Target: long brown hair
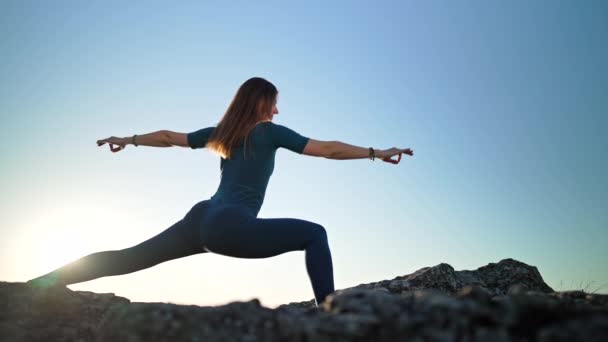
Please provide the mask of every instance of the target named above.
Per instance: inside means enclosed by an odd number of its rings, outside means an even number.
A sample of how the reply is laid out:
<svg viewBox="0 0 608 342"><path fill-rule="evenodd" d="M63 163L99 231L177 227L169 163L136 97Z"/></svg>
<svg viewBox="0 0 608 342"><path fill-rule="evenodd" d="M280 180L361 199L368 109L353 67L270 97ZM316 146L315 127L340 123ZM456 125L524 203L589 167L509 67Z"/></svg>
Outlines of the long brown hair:
<svg viewBox="0 0 608 342"><path fill-rule="evenodd" d="M232 154L232 149L238 145L243 139L247 138L252 128L261 121L268 119L278 92L277 88L270 82L263 78L259 77L252 77L246 81L240 86L222 118L213 131L208 140L206 147L214 151L225 159L229 159ZM246 142L243 143L247 146Z"/></svg>

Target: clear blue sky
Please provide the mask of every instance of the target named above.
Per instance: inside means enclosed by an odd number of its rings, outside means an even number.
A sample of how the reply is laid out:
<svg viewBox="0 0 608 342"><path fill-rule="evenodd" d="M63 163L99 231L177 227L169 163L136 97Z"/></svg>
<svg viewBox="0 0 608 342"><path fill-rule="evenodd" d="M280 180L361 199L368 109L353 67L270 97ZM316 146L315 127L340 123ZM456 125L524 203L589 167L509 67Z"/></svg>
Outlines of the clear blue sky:
<svg viewBox="0 0 608 342"><path fill-rule="evenodd" d="M364 147L414 149L414 157L404 156L398 165L363 159L340 161L311 157L280 149L259 217L294 217L321 223L327 229L333 254L336 289L391 278L444 262L458 270L474 268L509 257L537 266L547 283L558 291L590 284L590 290L608 282L608 144L606 132L608 125L608 5L602 1L485 1L271 2L157 2L3 1L0 10L0 70L1 196L0 281L25 281L92 252L130 247L162 231L181 218L196 202L211 197L219 184L219 158L208 151L182 148L128 147L116 155L95 141L110 136L128 136L166 129L186 133L218 123L241 82L256 75L274 82L280 92L276 121L316 140L336 140ZM314 298L304 265L304 252L292 252L268 259L238 259L208 253L170 261L140 272L71 285L71 289L114 293L138 301L164 301L208 306L258 297L266 306Z"/></svg>

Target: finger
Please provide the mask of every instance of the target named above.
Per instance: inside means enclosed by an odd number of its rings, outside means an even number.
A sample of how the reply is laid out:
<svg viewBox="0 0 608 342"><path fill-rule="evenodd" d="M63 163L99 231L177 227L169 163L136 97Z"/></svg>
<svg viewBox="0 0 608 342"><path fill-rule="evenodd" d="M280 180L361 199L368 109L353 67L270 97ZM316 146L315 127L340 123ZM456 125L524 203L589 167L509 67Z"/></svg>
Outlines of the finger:
<svg viewBox="0 0 608 342"><path fill-rule="evenodd" d="M396 162L398 163L401 159L402 154L400 152L398 155L398 158Z"/></svg>

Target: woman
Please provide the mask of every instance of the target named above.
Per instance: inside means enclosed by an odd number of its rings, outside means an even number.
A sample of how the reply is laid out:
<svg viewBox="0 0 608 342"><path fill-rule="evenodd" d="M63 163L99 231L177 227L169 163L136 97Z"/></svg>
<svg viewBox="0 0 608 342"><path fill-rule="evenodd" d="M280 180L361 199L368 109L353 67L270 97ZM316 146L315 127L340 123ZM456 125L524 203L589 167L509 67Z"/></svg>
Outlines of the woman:
<svg viewBox="0 0 608 342"><path fill-rule="evenodd" d="M257 218L263 202L267 185L274 168L275 151L281 147L296 153L332 159L379 158L386 162L398 164L402 153L413 155L412 150L393 148L386 150L359 147L335 141L319 141L303 136L284 126L272 122L273 116L279 113L277 107L278 92L275 86L263 78L253 77L241 85L220 122L216 126L203 128L187 134L164 130L126 138L112 137L96 141L99 146L108 143L112 152L121 151L128 144L160 147L179 146L193 149L208 148L221 156L221 182L215 194L209 199L203 200L194 205L182 219L157 235L132 247L119 250L97 252L81 258L47 274L27 282L32 286L42 288L67 285L91 280L102 277L126 274L145 269L166 261L196 254L209 252L240 258L267 258L291 251L304 250L306 267L317 305L323 302L327 295L334 291L332 259L325 228L320 224L296 218ZM390 158L395 155L399 155L397 161Z"/></svg>

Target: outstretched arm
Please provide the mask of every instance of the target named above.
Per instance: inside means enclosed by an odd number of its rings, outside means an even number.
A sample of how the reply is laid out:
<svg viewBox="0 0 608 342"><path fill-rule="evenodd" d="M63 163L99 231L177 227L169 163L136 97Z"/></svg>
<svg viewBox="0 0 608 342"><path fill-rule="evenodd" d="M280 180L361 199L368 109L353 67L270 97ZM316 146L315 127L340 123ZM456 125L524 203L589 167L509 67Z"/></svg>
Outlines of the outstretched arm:
<svg viewBox="0 0 608 342"><path fill-rule="evenodd" d="M205 127L189 133L181 133L168 130L166 131L167 139L167 143L171 146L190 147L191 149L195 149L204 148L211 134L215 128L213 125L209 127Z"/></svg>
<svg viewBox="0 0 608 342"><path fill-rule="evenodd" d="M304 155L319 156L330 159L358 159L367 158L369 154L369 149L348 144L338 141L324 141L312 139L310 138L303 151ZM376 156L380 156L382 150L374 149Z"/></svg>
<svg viewBox="0 0 608 342"><path fill-rule="evenodd" d="M311 139L310 138L303 151L303 154L315 156L322 156L329 159L343 160L350 159L359 159L368 158L370 154L369 148L352 145L338 141L322 141ZM396 164L401 160L401 152L412 156L414 151L408 148L404 149L392 148L387 150L379 149L373 149L375 156L383 161ZM399 155L397 160L390 158L395 155Z"/></svg>
<svg viewBox="0 0 608 342"><path fill-rule="evenodd" d="M98 146L102 146L105 142L109 144L112 152L117 152L123 149L126 145L133 144L145 146L160 147L170 147L171 145L168 140L168 130L160 130L155 132L139 135L127 137L117 137L113 136L109 138L97 140ZM117 145L116 149L113 145Z"/></svg>
<svg viewBox="0 0 608 342"><path fill-rule="evenodd" d="M373 155L370 154L370 148L356 146L338 141L327 141L317 140L301 134L283 125L270 123L270 127L272 131L272 139L276 147L284 147L296 153L339 160L350 159L361 159L370 157L374 158L377 157L382 161L395 164L399 163L402 153L413 155L412 149L405 149L393 148L385 150L379 149L373 149ZM397 161L390 158L395 155L399 155Z"/></svg>

